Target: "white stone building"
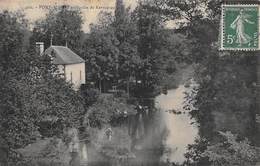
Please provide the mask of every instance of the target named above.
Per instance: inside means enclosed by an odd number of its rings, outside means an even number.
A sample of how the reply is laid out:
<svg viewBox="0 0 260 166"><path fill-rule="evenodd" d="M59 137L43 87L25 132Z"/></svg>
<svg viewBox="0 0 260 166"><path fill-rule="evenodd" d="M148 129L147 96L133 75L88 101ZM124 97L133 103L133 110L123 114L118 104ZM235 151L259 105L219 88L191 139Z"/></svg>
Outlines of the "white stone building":
<svg viewBox="0 0 260 166"><path fill-rule="evenodd" d="M44 51L44 54L50 55L53 58L52 63L58 66L59 72L63 77L64 75L65 80L73 84L74 89L77 90L80 88L81 84L85 84L85 62L82 58L67 47L63 46L54 46L52 45Z"/></svg>

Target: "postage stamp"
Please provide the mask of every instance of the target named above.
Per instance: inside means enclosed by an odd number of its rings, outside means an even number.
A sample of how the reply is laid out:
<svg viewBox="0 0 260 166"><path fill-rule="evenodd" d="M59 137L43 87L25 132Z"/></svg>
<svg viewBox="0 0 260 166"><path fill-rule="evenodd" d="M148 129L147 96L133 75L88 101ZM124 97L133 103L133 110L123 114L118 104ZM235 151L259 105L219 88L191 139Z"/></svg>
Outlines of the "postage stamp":
<svg viewBox="0 0 260 166"><path fill-rule="evenodd" d="M259 6L257 5L241 5L235 4L237 5L222 5L222 9L221 30L221 50L245 50L243 51L259 50L260 48L259 33Z"/></svg>

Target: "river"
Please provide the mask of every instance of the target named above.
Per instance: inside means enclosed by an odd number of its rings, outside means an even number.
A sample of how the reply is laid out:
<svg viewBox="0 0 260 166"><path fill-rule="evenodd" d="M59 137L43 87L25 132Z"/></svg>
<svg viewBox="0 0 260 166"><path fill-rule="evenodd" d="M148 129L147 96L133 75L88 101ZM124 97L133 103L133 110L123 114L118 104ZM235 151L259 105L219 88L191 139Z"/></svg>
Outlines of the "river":
<svg viewBox="0 0 260 166"><path fill-rule="evenodd" d="M156 97L155 101L156 103L156 107L161 110L161 123L168 129L168 133L163 143L166 148L170 149L170 153L164 153L161 159L164 160L168 160L172 162L178 163L182 163L185 159L184 155L187 151L187 145L193 143L198 134L198 129L195 124L191 125L192 121L188 113L183 109L185 98L185 91L190 90L183 85L181 85L176 89L168 90L168 93L166 95L162 94ZM180 114L169 112L169 110L174 110Z"/></svg>
<svg viewBox="0 0 260 166"><path fill-rule="evenodd" d="M162 163L172 162L182 164L185 160L184 154L187 152L187 147L189 144L193 144L198 134L198 128L194 124L192 125L193 120L190 118L189 113L184 110L185 92L191 90L191 88L187 88L183 85L181 85L175 89L168 90L168 94L161 94L157 96L154 100L156 109L151 108L150 112L156 111L151 114L147 112L138 113L138 114L134 116L134 121L130 123L130 126L139 126L137 127L130 127L133 134L127 136L127 128L122 128L111 128L114 132L111 142L115 142L115 145L119 146L120 142L120 137L131 137L133 147L132 152L136 157L130 160L126 163L122 161L119 165L130 166L128 165L137 166L152 166L165 165ZM93 155L93 151L88 148L89 161L95 162L94 166L98 165L99 166L104 165ZM120 132L126 134L126 135L116 135ZM108 161L106 161L106 166ZM175 111L168 111L173 110Z"/></svg>
<svg viewBox="0 0 260 166"><path fill-rule="evenodd" d="M113 134L111 139L107 139L105 132L105 128L100 130L98 129L93 129L89 131L93 136L96 132L96 139L92 139L90 144L84 141L80 142L78 136L78 130L72 128L68 131L68 135L71 135L72 141L68 152L75 150L75 149L79 151L75 158L75 161L81 160L80 161L82 165L95 166L157 166L165 165L168 161L181 164L185 159L184 155L187 151L187 144L193 144L198 132L196 125L191 125L192 121L190 118L189 113L183 109L185 98L185 92L191 90L183 85L180 85L177 89L168 90L168 94L159 94L154 100L150 101L150 110L146 109L141 111L128 120L122 126L112 127ZM109 147L107 151L115 156L125 156L125 154L135 156L124 160L104 156L104 146ZM25 150L31 153L27 156L32 156L33 149L39 148L40 142L45 142L46 144L52 140L43 140L39 141L33 145L28 146ZM68 153L64 153L63 160L69 161L71 159ZM60 140L59 146L66 148L62 144L62 140ZM172 112L168 110L174 110Z"/></svg>

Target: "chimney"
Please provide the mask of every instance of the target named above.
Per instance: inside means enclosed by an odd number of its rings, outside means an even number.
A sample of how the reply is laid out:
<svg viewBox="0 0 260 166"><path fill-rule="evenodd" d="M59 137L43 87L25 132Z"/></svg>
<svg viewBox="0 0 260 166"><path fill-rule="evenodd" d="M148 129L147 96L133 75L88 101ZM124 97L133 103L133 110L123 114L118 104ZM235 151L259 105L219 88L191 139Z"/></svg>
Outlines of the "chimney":
<svg viewBox="0 0 260 166"><path fill-rule="evenodd" d="M36 42L36 52L39 53L40 56L44 51L44 42Z"/></svg>

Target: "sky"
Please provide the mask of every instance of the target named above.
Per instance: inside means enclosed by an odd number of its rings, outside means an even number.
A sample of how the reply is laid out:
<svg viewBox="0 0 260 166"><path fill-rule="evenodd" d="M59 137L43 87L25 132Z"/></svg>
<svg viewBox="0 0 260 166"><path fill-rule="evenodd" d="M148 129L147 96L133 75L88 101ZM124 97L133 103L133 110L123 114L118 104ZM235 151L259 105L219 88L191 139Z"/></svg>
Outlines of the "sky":
<svg viewBox="0 0 260 166"><path fill-rule="evenodd" d="M69 5L73 7L77 7L81 9L83 15L82 15L84 20L83 29L84 32L89 32L89 24L94 23L97 21L97 17L99 12L102 11L114 12L116 0L0 0L0 10L11 10L9 11L23 10L27 19L28 19L30 23L32 23L37 20L45 17L46 13L48 12L48 8L54 8L58 6L65 5ZM137 5L137 0L124 0L125 5L126 7L131 6L129 7L133 8Z"/></svg>

